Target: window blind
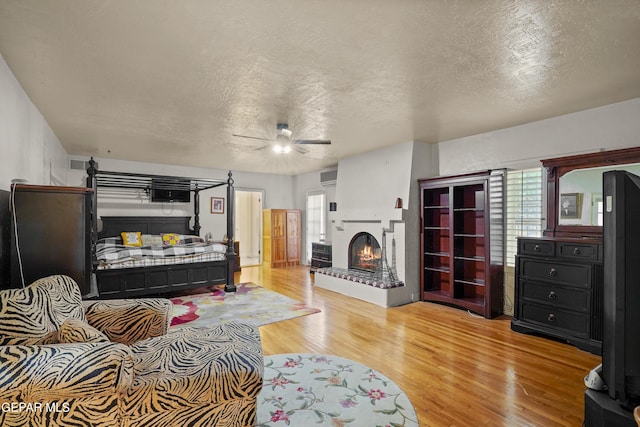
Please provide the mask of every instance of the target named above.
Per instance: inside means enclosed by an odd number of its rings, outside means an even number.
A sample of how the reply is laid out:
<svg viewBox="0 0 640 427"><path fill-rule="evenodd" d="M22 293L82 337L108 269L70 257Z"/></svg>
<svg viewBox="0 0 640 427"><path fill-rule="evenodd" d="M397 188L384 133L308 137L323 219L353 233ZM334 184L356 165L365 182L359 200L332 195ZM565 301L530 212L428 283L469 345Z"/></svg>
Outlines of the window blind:
<svg viewBox="0 0 640 427"><path fill-rule="evenodd" d="M324 192L308 194L307 197L307 210L306 215L307 219L306 224L306 244L307 248L306 253L307 263L310 263L310 260L312 252L311 247L313 242L318 242L325 239L326 231L326 223L325 219L326 211L325 207L326 203L326 196Z"/></svg>
<svg viewBox="0 0 640 427"><path fill-rule="evenodd" d="M540 237L542 233L542 168L529 169L507 172L506 189L506 202L507 206L506 221L506 236L507 240L506 249L506 266L515 266L515 256L517 252L517 237Z"/></svg>

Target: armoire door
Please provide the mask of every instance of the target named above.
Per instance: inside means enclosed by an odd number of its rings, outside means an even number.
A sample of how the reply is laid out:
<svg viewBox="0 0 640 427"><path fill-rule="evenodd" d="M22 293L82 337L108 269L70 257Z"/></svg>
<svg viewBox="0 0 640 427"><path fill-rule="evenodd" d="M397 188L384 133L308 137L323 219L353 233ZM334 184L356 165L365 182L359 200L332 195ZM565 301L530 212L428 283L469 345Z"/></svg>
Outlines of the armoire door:
<svg viewBox="0 0 640 427"><path fill-rule="evenodd" d="M286 234L287 254L287 265L299 265L301 256L300 251L301 244L300 233L301 226L300 221L300 212L296 210L286 211L287 230Z"/></svg>

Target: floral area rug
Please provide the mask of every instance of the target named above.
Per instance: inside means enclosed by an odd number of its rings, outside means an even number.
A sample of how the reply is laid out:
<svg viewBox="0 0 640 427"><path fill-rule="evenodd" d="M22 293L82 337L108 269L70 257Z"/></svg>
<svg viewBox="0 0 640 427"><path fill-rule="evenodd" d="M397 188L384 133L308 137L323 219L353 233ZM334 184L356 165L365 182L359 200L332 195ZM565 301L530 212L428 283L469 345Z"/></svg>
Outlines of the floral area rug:
<svg viewBox="0 0 640 427"><path fill-rule="evenodd" d="M210 292L171 298L173 309L171 327L212 325L230 321L239 321L257 326L320 312L319 309L307 307L304 303L294 300L276 292L264 288L256 284L247 282L236 285L236 292L226 293L223 286L209 288Z"/></svg>
<svg viewBox="0 0 640 427"><path fill-rule="evenodd" d="M264 386L258 398L257 425L262 427L293 426L385 426L418 426L416 413L408 398L396 384L380 373L368 367L353 361L335 356L312 354L281 354L272 356L265 356Z"/></svg>

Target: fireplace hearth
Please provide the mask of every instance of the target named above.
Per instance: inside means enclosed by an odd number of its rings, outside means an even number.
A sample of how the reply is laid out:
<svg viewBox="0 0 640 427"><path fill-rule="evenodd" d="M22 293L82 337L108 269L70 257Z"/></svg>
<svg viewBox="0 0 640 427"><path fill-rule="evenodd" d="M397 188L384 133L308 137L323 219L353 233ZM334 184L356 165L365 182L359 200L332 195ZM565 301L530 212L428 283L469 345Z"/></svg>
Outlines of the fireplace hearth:
<svg viewBox="0 0 640 427"><path fill-rule="evenodd" d="M349 245L349 269L360 270L362 271L375 273L379 268L381 257L381 249L380 245L375 237L369 233L365 232L360 232L353 237Z"/></svg>

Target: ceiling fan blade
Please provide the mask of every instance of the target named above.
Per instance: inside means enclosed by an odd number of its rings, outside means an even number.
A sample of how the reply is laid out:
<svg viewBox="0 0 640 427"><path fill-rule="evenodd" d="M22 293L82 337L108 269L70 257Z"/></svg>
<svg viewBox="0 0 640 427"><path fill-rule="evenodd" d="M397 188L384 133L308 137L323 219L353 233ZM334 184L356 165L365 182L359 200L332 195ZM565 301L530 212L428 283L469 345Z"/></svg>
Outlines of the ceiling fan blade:
<svg viewBox="0 0 640 427"><path fill-rule="evenodd" d="M303 154L303 155L308 153L309 151L303 147L294 144L293 146L292 144L293 149L297 151L299 154Z"/></svg>
<svg viewBox="0 0 640 427"><path fill-rule="evenodd" d="M267 141L272 141L272 139L266 138L257 137L244 135L232 134L232 136L237 137L243 138L260 140Z"/></svg>
<svg viewBox="0 0 640 427"><path fill-rule="evenodd" d="M293 144L300 145L315 145L313 144L320 145L326 145L331 144L331 140L297 140L293 141Z"/></svg>

